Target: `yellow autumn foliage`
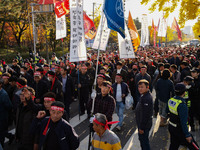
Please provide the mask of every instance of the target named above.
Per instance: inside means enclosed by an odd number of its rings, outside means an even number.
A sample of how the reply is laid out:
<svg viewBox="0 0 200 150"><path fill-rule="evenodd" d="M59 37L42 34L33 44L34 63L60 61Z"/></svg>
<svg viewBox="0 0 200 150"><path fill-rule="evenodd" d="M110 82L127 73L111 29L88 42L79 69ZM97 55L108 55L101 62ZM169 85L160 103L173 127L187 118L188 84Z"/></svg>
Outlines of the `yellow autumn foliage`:
<svg viewBox="0 0 200 150"><path fill-rule="evenodd" d="M193 20L198 18L200 14L200 1L198 0L154 0L154 1L150 8L149 9L150 12L154 12L157 8L160 12L161 11L165 12L165 17L168 17L170 13L171 13L176 9L179 4L182 6L180 6L178 22L180 26L180 28L183 28L185 24L185 22L189 20ZM200 23L199 19L195 25L194 24L193 31L195 35L200 35ZM141 3L141 4L145 5L149 3L152 0L142 0ZM167 3L170 3L170 6L167 5Z"/></svg>

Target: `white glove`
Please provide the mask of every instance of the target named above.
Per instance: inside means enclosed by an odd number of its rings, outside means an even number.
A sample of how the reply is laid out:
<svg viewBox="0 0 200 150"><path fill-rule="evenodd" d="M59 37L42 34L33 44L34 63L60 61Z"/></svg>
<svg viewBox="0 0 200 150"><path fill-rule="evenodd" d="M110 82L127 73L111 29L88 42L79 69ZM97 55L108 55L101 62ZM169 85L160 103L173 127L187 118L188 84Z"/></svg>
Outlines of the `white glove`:
<svg viewBox="0 0 200 150"><path fill-rule="evenodd" d="M95 116L94 114L92 117L91 116L89 122L92 123L93 123L93 118L94 120Z"/></svg>
<svg viewBox="0 0 200 150"><path fill-rule="evenodd" d="M91 94L91 98L94 99L96 96L96 90L93 89Z"/></svg>

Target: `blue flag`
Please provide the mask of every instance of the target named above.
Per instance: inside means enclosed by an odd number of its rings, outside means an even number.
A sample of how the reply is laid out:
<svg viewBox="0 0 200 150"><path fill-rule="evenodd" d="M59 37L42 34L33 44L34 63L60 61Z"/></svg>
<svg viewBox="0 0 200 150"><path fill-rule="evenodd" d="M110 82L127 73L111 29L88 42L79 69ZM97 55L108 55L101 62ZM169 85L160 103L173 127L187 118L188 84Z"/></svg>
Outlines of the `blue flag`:
<svg viewBox="0 0 200 150"><path fill-rule="evenodd" d="M124 38L125 38L125 28L124 13L123 4L122 0L105 0L104 7L104 12L107 19L108 28L109 28L116 31Z"/></svg>

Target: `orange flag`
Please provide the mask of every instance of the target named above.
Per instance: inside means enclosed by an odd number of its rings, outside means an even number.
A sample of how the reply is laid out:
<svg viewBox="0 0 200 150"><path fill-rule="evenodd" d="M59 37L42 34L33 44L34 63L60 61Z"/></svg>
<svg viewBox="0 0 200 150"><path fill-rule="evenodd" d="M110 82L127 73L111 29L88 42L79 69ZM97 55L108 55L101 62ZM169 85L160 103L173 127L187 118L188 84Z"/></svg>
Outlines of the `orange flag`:
<svg viewBox="0 0 200 150"><path fill-rule="evenodd" d="M136 27L131 15L130 11L129 10L128 23L128 27L130 30L130 34L133 46L134 51L136 52L138 47L140 44L140 38Z"/></svg>
<svg viewBox="0 0 200 150"><path fill-rule="evenodd" d="M152 21L152 25L150 33L151 38L152 37L154 29L155 29L154 22L153 18Z"/></svg>

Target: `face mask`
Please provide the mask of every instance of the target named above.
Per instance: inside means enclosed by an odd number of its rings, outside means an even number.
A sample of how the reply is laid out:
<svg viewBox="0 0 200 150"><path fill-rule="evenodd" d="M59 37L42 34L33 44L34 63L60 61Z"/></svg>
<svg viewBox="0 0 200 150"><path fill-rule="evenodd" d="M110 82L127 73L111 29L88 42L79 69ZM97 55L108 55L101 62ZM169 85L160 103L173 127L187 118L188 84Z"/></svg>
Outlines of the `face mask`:
<svg viewBox="0 0 200 150"><path fill-rule="evenodd" d="M186 88L187 89L191 88L191 85L187 85Z"/></svg>
<svg viewBox="0 0 200 150"><path fill-rule="evenodd" d="M49 76L47 79L50 81Z"/></svg>
<svg viewBox="0 0 200 150"><path fill-rule="evenodd" d="M22 71L19 73L24 74L24 72Z"/></svg>

